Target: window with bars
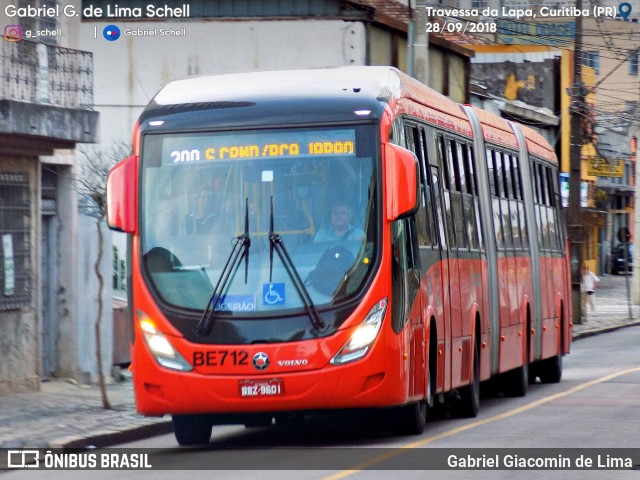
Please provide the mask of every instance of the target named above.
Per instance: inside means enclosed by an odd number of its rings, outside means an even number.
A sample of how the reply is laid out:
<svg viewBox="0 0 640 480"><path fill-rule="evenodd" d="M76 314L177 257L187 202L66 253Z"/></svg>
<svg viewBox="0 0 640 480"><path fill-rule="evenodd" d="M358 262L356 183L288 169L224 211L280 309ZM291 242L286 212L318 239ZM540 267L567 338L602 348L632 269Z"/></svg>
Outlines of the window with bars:
<svg viewBox="0 0 640 480"><path fill-rule="evenodd" d="M0 244L2 256L0 262L0 310L16 309L29 305L31 300L31 274L32 270L30 237L31 233L31 200L28 173L0 172Z"/></svg>

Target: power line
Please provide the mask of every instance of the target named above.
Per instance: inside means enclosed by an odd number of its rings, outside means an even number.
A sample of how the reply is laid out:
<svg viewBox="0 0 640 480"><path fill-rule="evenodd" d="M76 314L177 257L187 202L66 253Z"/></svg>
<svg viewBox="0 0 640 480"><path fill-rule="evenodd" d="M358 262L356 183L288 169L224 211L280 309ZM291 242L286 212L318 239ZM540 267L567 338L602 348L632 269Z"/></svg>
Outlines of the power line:
<svg viewBox="0 0 640 480"><path fill-rule="evenodd" d="M519 29L513 29L506 26L502 25L495 34L513 34L524 37L529 37L527 41L529 45L545 46L559 50L570 51L574 51L570 46L570 40L568 39L561 42L558 40L558 36L548 35L543 35L536 33L526 33ZM507 20L515 25L532 26L539 25L539 22L530 22L522 20ZM479 20L468 19L464 17L454 16L448 17L461 22L478 24L483 22ZM593 30L594 34L582 34L583 38L586 36L592 36L595 38L602 38L604 33L600 30ZM583 46L600 49L604 46L599 43L588 43L583 41ZM620 60L620 55L616 52L610 57L604 55L600 55L604 58L608 58L616 60ZM619 50L625 50L629 52L636 50L637 47L615 47ZM621 32L620 35L637 35L640 42L640 32L636 33L628 32Z"/></svg>

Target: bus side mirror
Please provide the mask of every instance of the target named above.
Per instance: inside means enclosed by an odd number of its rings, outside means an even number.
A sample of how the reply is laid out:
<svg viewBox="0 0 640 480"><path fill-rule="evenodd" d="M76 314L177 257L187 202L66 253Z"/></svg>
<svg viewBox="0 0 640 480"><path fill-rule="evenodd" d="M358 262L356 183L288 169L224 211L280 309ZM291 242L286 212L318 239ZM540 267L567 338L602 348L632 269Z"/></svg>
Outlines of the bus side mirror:
<svg viewBox="0 0 640 480"><path fill-rule="evenodd" d="M418 164L417 159L413 153L406 149L390 143L385 143L385 179L386 201L386 216L387 220L392 221L415 214L419 206L418 201Z"/></svg>
<svg viewBox="0 0 640 480"><path fill-rule="evenodd" d="M120 162L113 167L109 173L107 180L107 220L109 228L127 233L135 233L137 225L137 160L136 156L131 156Z"/></svg>

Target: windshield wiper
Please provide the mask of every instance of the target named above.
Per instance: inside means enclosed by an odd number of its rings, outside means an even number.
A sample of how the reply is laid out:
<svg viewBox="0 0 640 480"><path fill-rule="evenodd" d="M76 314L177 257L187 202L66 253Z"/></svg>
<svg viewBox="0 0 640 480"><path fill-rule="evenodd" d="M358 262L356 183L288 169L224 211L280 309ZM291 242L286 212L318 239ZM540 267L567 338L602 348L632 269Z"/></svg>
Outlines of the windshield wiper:
<svg viewBox="0 0 640 480"><path fill-rule="evenodd" d="M248 198L245 199L245 228L244 233L234 238L233 247L221 272L215 287L195 331L196 336L208 336L216 320L215 311L229 283L233 278L238 267L243 258L245 259L245 284L247 283L248 277L248 271L249 249L251 242L249 235L248 214Z"/></svg>
<svg viewBox="0 0 640 480"><path fill-rule="evenodd" d="M273 265L273 254L274 250L278 255L297 292L310 319L312 326L317 330L325 329L325 324L321 319L311 297L309 292L301 278L279 234L274 232L274 218L273 197L271 197L269 243L270 241L270 282L272 281Z"/></svg>

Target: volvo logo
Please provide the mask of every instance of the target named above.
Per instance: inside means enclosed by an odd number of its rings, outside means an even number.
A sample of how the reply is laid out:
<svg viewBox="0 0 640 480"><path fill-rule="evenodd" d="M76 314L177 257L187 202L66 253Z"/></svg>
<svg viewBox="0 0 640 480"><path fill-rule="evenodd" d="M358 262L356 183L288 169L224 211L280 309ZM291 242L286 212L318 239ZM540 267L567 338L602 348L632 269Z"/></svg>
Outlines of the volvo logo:
<svg viewBox="0 0 640 480"><path fill-rule="evenodd" d="M269 366L270 362L269 358L267 354L263 352L257 352L253 357L252 362L254 367L258 370L264 370Z"/></svg>
<svg viewBox="0 0 640 480"><path fill-rule="evenodd" d="M278 366L285 367L305 366L309 363L308 359L296 359L292 360L278 360L277 362Z"/></svg>

